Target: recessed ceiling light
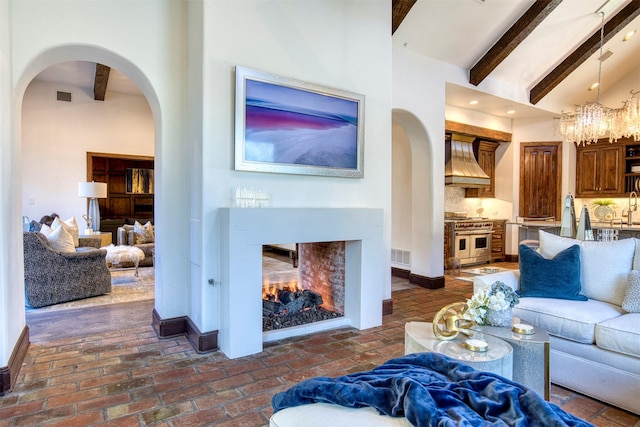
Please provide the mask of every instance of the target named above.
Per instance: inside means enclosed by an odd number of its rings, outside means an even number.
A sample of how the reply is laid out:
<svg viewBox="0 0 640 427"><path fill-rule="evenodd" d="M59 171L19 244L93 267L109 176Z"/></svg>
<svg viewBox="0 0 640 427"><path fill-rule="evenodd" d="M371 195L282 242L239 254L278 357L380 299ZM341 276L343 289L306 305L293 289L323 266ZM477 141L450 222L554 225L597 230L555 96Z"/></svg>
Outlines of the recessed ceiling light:
<svg viewBox="0 0 640 427"><path fill-rule="evenodd" d="M507 114L514 114L517 112L514 110L509 110L508 109Z"/></svg>
<svg viewBox="0 0 640 427"><path fill-rule="evenodd" d="M631 38L636 34L636 30L631 30L623 37L623 41L627 41Z"/></svg>
<svg viewBox="0 0 640 427"><path fill-rule="evenodd" d="M600 85L598 84L600 83L596 82L594 83L590 86L588 90L591 91L595 89Z"/></svg>
<svg viewBox="0 0 640 427"><path fill-rule="evenodd" d="M471 105L477 105L479 102L480 101L474 100L473 100L468 103Z"/></svg>

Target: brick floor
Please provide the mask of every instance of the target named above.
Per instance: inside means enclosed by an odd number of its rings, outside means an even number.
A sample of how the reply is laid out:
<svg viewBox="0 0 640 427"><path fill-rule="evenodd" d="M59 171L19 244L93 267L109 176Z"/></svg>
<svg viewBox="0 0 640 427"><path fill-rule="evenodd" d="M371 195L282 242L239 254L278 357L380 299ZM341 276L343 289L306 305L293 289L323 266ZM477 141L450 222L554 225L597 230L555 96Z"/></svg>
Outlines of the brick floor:
<svg viewBox="0 0 640 427"><path fill-rule="evenodd" d="M272 396L304 379L316 376L334 376L370 369L390 358L404 354L404 324L408 321L431 321L435 313L446 304L465 300L471 293L471 284L448 277L446 288L437 290L429 290L416 287L393 292L394 314L384 317L382 326L362 331L346 328L266 344L263 353L229 361L221 352L202 354L194 352L185 337L158 340L146 322L132 324L127 328L110 332L36 343L31 345L14 391L0 398L0 427L45 425L50 426L240 426L244 427L268 425ZM640 426L640 417L552 385L551 400L568 411L584 418L599 426Z"/></svg>

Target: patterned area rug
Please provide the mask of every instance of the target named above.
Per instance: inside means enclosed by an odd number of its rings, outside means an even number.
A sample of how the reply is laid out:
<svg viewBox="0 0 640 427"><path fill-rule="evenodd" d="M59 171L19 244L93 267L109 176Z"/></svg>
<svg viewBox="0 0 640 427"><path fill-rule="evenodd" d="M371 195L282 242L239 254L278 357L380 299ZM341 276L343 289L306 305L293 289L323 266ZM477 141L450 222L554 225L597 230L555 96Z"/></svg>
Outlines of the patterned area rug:
<svg viewBox="0 0 640 427"><path fill-rule="evenodd" d="M103 295L40 308L34 308L26 307L26 311L40 312L97 306L118 303L154 299L154 290L155 282L154 267L139 267L139 276L135 278L133 269L111 269L112 283L112 289L111 293Z"/></svg>

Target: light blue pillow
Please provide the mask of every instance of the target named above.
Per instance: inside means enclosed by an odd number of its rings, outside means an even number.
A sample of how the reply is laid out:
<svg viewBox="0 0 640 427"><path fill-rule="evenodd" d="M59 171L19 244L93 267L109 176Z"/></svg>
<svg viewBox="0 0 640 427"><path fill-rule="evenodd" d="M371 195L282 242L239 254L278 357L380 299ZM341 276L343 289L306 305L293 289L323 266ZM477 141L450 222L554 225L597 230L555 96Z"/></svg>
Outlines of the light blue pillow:
<svg viewBox="0 0 640 427"><path fill-rule="evenodd" d="M586 301L588 298L581 294L580 273L580 249L579 245L573 245L557 254L551 259L547 259L526 245L520 245L519 251L520 287L518 294L522 297L539 297Z"/></svg>

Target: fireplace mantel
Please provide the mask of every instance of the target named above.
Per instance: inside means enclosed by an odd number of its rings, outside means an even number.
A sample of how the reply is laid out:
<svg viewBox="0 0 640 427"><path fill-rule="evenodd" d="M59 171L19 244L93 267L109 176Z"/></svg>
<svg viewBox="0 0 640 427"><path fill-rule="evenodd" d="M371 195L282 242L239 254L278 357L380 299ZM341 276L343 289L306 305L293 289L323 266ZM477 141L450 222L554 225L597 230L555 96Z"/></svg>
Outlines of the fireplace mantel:
<svg viewBox="0 0 640 427"><path fill-rule="evenodd" d="M386 273L383 228L383 210L362 208L221 208L220 212L221 240L221 288L220 293L221 321L218 337L220 350L232 359L261 352L263 348L262 315L262 244L291 243L345 241L345 315L342 323L360 329L364 329L381 325L384 278ZM308 333L301 329L300 333Z"/></svg>

